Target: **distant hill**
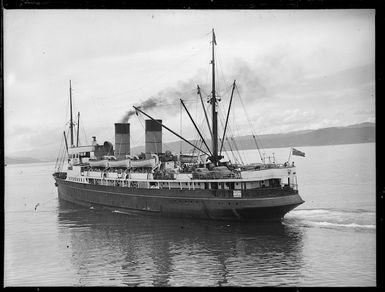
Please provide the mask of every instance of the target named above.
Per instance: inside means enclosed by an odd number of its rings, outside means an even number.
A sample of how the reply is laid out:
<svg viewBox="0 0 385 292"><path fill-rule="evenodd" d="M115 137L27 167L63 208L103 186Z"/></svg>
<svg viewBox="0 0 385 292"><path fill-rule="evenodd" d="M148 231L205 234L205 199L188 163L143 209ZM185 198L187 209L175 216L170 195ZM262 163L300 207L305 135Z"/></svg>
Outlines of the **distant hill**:
<svg viewBox="0 0 385 292"><path fill-rule="evenodd" d="M257 135L257 141L260 148L275 148L286 147L311 146L332 145L345 144L368 143L375 142L375 123L363 123L342 127L335 127L312 130L306 130L286 133L284 134L275 134ZM238 150L255 149L255 144L254 140L251 135L238 137L236 139ZM163 144L163 151L168 150L175 152L180 152L180 141L177 141ZM188 151L192 149L192 146L183 141L182 144L182 151ZM142 146L132 148L132 153L139 153L145 150L143 146ZM190 140L191 143L199 145L196 140ZM210 138L207 142L211 146L211 142ZM204 150L204 146L200 147Z"/></svg>
<svg viewBox="0 0 385 292"><path fill-rule="evenodd" d="M288 147L313 146L347 144L366 143L375 142L375 123L367 123L356 124L343 127L333 127L310 130L306 130L291 132L283 134L269 134L257 136L257 141L260 148L273 148ZM5 163L9 164L20 163L31 163L51 161L55 161L57 157L51 157L52 155L40 159L25 157L25 153L19 155L22 157L5 157ZM255 143L251 135L236 137L237 146L239 150L254 149ZM163 144L163 151L168 150L175 152L180 152L180 141L176 141ZM192 146L182 140L182 151L186 152L192 150ZM136 154L144 151L144 146L139 146L131 148L131 153ZM33 149L27 154L36 157L33 152L37 152ZM194 140L190 140L190 142L199 146L201 144ZM212 144L210 139L206 141L210 146ZM204 150L204 144L200 148ZM227 147L226 142L225 149Z"/></svg>
<svg viewBox="0 0 385 292"><path fill-rule="evenodd" d="M264 148L275 148L297 146L311 146L332 145L347 144L366 143L375 142L375 125L372 123L365 123L361 124L353 125L345 127L338 127L324 128L310 131L292 132L284 134L266 135L258 136L258 140L263 145L259 145ZM255 147L255 143L253 141L252 136L244 136L239 139L242 149L249 149Z"/></svg>
<svg viewBox="0 0 385 292"><path fill-rule="evenodd" d="M26 157L16 157L18 158L10 157L5 157L4 162L7 164L15 164L32 163L36 163L43 162L42 160Z"/></svg>

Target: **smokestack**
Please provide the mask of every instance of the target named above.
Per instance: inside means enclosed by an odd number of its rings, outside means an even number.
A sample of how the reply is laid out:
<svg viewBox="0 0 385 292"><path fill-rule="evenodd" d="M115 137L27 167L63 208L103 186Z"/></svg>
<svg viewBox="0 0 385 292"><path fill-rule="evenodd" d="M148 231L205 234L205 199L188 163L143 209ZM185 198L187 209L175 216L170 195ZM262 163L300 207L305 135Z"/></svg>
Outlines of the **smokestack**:
<svg viewBox="0 0 385 292"><path fill-rule="evenodd" d="M151 120L145 120L145 153L162 153L162 126L156 123L155 121ZM155 120L161 123L162 123L162 120Z"/></svg>
<svg viewBox="0 0 385 292"><path fill-rule="evenodd" d="M115 155L117 159L121 159L125 158L125 156L130 154L130 124L128 123L115 123Z"/></svg>

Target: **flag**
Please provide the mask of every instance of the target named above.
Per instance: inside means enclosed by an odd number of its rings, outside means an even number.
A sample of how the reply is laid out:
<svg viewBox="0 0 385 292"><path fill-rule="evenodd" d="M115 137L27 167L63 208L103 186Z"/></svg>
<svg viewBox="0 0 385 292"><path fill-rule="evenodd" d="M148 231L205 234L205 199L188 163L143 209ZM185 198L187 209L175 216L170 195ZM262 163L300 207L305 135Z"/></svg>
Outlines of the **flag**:
<svg viewBox="0 0 385 292"><path fill-rule="evenodd" d="M216 40L215 34L213 29L213 41L215 45L217 45Z"/></svg>
<svg viewBox="0 0 385 292"><path fill-rule="evenodd" d="M305 153L294 148L292 148L292 155L300 156L305 157Z"/></svg>

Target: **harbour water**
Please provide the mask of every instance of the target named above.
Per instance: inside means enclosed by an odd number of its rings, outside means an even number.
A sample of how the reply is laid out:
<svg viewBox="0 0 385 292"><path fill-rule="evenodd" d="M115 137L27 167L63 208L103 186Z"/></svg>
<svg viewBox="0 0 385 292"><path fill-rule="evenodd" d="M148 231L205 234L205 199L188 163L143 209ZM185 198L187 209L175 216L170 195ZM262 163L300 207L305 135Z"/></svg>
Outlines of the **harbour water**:
<svg viewBox="0 0 385 292"><path fill-rule="evenodd" d="M53 179L54 163L8 165L5 169L5 237L4 286L243 286L376 286L375 161L375 143L308 147L297 147L306 153L306 157L290 157L296 164L300 195L306 202L287 214L281 224L222 222L149 217L92 210L59 201ZM279 161L287 161L289 148L266 149ZM258 162L257 151L248 150L242 152L245 159Z"/></svg>

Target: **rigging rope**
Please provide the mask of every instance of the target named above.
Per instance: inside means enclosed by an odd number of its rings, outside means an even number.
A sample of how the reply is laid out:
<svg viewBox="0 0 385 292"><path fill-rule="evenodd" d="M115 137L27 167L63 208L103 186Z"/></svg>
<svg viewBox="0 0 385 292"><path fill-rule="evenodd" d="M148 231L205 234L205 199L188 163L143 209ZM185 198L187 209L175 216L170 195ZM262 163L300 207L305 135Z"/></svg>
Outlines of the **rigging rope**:
<svg viewBox="0 0 385 292"><path fill-rule="evenodd" d="M239 159L243 165L243 162L244 164L241 153L238 148L236 142L236 140L234 140L234 136L231 128L229 126L228 128L230 139L233 143L233 145L236 151L235 153L239 156ZM224 128L224 124L223 120L224 120L223 114L221 108L219 108L219 114L220 120L222 127L223 128ZM227 141L229 142L228 138ZM230 146L230 143L229 144Z"/></svg>
<svg viewBox="0 0 385 292"><path fill-rule="evenodd" d="M196 133L195 140L196 144L193 145L197 146L199 142L200 144L199 148L202 148L203 142L204 141L200 138L198 133ZM205 117L202 117L201 122L199 126L200 129L204 129L203 124L206 123ZM195 148L193 148L193 153L194 155L195 151L198 151L198 156L200 153L200 151ZM203 137L203 132L202 135Z"/></svg>
<svg viewBox="0 0 385 292"><path fill-rule="evenodd" d="M62 134L61 135L62 138L61 141L59 148L59 152L56 160L55 167L55 172L56 170L59 171L58 162L61 155L62 149L64 143L63 142L64 138Z"/></svg>
<svg viewBox="0 0 385 292"><path fill-rule="evenodd" d="M149 83L154 84L165 78L169 73L173 71L177 72L183 66L172 66L172 68L161 73L152 78L146 80L145 84L141 85L138 87L123 91L108 94L111 95L109 96L116 97L139 91L147 87ZM206 41L201 44L202 45L194 46L197 48L195 52L187 56L183 56L179 59L177 58L173 60L179 61L177 63L179 64L191 62L193 56L200 54L202 49L207 47L207 45ZM202 36L199 40L203 39L203 37ZM177 70L174 69L177 68Z"/></svg>
<svg viewBox="0 0 385 292"><path fill-rule="evenodd" d="M219 114L221 125L224 132L224 118L222 110L222 106L220 106L218 107L219 111ZM230 144L229 146L235 161L238 161L238 158L236 158L235 154ZM228 87L225 93L226 94L232 89L232 85ZM230 134L231 136L231 131L232 131L228 123L227 128L227 130ZM242 158L239 151L237 153L241 161L242 161ZM224 140L230 143L228 139L226 139L228 135L225 135L225 136ZM219 140L221 141L222 139L220 138ZM223 142L223 146L225 145Z"/></svg>
<svg viewBox="0 0 385 292"><path fill-rule="evenodd" d="M81 125L84 136L85 145L87 145L87 137L84 125L83 121L81 124ZM80 143L80 138L79 140L79 145Z"/></svg>
<svg viewBox="0 0 385 292"><path fill-rule="evenodd" d="M261 159L262 163L265 163L260 151L260 147L259 147L255 133L250 119L248 115L242 100L240 93L238 89L238 87L236 84L236 90L238 94L240 100L248 122L251 129L252 134L253 138L254 141Z"/></svg>

